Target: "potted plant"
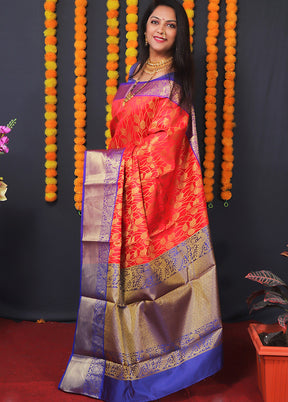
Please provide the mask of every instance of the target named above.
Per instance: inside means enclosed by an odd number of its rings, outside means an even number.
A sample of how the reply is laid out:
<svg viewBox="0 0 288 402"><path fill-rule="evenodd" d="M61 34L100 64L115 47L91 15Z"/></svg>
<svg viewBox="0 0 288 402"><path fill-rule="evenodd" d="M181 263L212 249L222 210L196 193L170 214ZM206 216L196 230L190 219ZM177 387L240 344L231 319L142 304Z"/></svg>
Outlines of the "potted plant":
<svg viewBox="0 0 288 402"><path fill-rule="evenodd" d="M267 308L274 308L276 313L277 323L272 325L266 325L258 323L250 323L248 331L256 350L258 377L258 386L265 402L288 402L288 333L287 329L288 321L288 286L282 279L270 271L263 270L248 273L245 278L255 281L261 284L263 288L257 291L253 292L247 300L251 312ZM280 254L288 257L288 252L285 251Z"/></svg>

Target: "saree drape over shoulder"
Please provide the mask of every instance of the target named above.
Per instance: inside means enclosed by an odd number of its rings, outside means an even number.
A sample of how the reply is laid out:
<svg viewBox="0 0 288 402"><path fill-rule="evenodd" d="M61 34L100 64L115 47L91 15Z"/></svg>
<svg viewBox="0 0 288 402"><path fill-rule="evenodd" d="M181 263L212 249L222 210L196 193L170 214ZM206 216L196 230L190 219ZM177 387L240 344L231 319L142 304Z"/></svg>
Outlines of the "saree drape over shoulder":
<svg viewBox="0 0 288 402"><path fill-rule="evenodd" d="M136 401L151 401L191 385L218 371L222 364L222 328L219 308L216 271L213 252L211 245L198 151L194 112L179 106L179 86L173 84L173 75L167 75L145 84L139 82L134 89L136 95L124 105L123 100L133 84L132 80L121 85L113 103L111 128L112 138L109 150L86 152L84 183L84 202L82 216L82 265L81 294L73 350L68 366L60 384L62 390L86 395L111 402Z"/></svg>

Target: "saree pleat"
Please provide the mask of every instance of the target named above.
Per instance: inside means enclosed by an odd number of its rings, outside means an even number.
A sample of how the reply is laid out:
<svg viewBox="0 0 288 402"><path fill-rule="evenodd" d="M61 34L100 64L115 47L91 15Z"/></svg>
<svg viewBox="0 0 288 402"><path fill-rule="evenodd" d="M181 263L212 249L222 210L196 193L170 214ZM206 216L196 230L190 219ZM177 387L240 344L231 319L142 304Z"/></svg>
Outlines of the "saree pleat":
<svg viewBox="0 0 288 402"><path fill-rule="evenodd" d="M60 384L61 390L82 394L112 402L127 401L150 401L177 391L213 374L222 367L222 327L219 308L216 267L211 242L199 159L194 112L179 106L179 90L171 77L166 76L152 81L124 106L123 99L131 86L131 82L120 86L113 105L113 119L111 123L112 140L108 151L90 151L86 152L84 183L84 203L82 217L82 253L81 294L73 350L69 363Z"/></svg>

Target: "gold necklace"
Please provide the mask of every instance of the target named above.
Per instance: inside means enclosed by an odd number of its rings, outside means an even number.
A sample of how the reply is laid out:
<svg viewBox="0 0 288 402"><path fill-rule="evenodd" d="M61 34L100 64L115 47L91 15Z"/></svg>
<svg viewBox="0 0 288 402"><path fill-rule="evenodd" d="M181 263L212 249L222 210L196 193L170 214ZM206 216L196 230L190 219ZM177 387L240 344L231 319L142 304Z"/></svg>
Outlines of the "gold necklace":
<svg viewBox="0 0 288 402"><path fill-rule="evenodd" d="M151 61L149 57L147 61L146 60L146 64L152 69L163 68L169 64L171 63L172 65L173 57L173 56L170 57L154 63L152 62Z"/></svg>
<svg viewBox="0 0 288 402"><path fill-rule="evenodd" d="M147 62L144 67L144 72L147 74L151 74L158 73L158 72L171 67L173 61L173 57L170 57L170 58L162 60L162 61L156 63L152 63L149 58L147 61Z"/></svg>

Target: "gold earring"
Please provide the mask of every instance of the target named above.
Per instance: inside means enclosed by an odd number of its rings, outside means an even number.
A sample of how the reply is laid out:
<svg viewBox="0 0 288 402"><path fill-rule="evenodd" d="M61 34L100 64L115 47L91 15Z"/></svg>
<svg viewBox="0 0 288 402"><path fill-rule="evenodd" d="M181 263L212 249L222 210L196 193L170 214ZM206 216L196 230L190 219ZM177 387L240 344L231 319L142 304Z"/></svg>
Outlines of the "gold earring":
<svg viewBox="0 0 288 402"><path fill-rule="evenodd" d="M148 46L148 42L147 38L146 33L144 33L145 39L145 46Z"/></svg>

